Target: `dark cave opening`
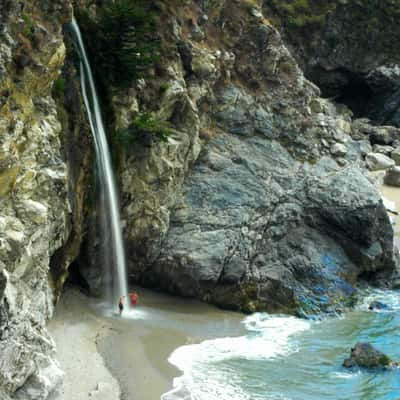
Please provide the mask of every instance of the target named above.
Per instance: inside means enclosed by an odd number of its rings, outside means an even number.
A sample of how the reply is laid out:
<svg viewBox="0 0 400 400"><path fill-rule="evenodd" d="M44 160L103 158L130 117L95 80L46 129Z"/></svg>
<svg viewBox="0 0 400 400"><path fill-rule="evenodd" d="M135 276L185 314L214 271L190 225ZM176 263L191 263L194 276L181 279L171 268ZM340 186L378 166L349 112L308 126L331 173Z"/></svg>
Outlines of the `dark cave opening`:
<svg viewBox="0 0 400 400"><path fill-rule="evenodd" d="M80 270L80 266L78 261L74 261L69 267L68 271L69 271L68 277L66 281L66 285L69 285L77 287L88 295L90 292L90 286L89 284L83 275Z"/></svg>
<svg viewBox="0 0 400 400"><path fill-rule="evenodd" d="M306 77L314 83L320 88L322 97L330 99L337 103L346 105L353 113L355 118L360 118L364 117L371 118L371 112L374 107L375 94L367 82L366 75L353 72L343 68L339 68L334 70L327 70L320 67L315 67L306 72Z"/></svg>
<svg viewBox="0 0 400 400"><path fill-rule="evenodd" d="M370 112L371 108L371 104L373 99L373 94L370 88L365 81L357 77L358 78L351 79L346 86L342 88L341 93L335 98L335 102L345 105L350 108L356 118L369 117Z"/></svg>

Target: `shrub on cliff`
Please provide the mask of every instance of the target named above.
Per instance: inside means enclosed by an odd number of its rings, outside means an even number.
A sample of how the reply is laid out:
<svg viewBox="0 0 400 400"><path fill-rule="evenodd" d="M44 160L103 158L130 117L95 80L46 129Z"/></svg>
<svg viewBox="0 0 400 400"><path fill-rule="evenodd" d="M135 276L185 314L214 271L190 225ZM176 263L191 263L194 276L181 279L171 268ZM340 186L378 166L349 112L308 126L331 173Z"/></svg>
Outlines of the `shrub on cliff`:
<svg viewBox="0 0 400 400"><path fill-rule="evenodd" d="M169 123L153 116L150 113L144 112L138 114L127 128L120 130L116 132L116 137L119 142L125 145L140 141L143 144L151 145L155 141L159 141L164 142L168 141L168 137L174 132Z"/></svg>
<svg viewBox="0 0 400 400"><path fill-rule="evenodd" d="M154 14L146 10L143 4L137 0L109 0L100 10L98 18L94 20L86 13L78 13L78 19L83 30L96 74L105 86L111 85L119 88L128 86L134 81L144 76L147 69L156 60L160 42L154 37L155 27L155 18Z"/></svg>

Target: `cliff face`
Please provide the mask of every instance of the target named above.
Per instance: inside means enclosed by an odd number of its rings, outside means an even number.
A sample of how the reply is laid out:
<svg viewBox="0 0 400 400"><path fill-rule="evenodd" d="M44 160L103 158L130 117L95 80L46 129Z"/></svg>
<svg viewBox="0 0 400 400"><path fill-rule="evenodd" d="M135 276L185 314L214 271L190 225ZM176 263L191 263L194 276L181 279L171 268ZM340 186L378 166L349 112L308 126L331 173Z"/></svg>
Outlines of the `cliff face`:
<svg viewBox="0 0 400 400"><path fill-rule="evenodd" d="M124 150L120 164L122 206L131 278L143 284L187 296L193 296L227 307L244 311L264 310L293 312L297 310L313 311L330 308L353 293L352 286L360 275L394 270L393 234L388 217L378 194L365 175L363 156L372 150L368 135L360 133L359 124L353 124L349 110L320 98L320 90L306 79L276 30L256 2L221 1L210 5L190 1L183 4L158 3L161 38L165 51L150 77L127 91L114 92L111 102L115 115L115 124L119 129L128 126L138 111L150 111L173 124L177 131L167 143L138 144Z"/></svg>
<svg viewBox="0 0 400 400"><path fill-rule="evenodd" d="M61 82L59 76L65 60L65 48L61 26L70 18L71 10L63 1L2 1L0 8L0 223L0 399L44 399L62 379L62 372L53 357L55 353L54 343L45 328L46 322L53 312L54 291L55 283L51 277L49 268L52 255L65 244L71 229L71 208L75 205L67 199L73 188L67 183L72 181L65 150L65 132L62 128L56 106L54 82Z"/></svg>
<svg viewBox="0 0 400 400"><path fill-rule="evenodd" d="M106 87L105 107L110 133L127 128L139 113L147 112L171 124L175 131L166 143L156 140L139 141L125 147L113 142L113 153L118 156L118 175L130 278L143 284L242 311L312 312L332 309L350 298L359 277L388 276L396 269L392 227L381 200L366 171L364 156L371 151L370 136L396 140L398 129L373 127L366 121L353 121L349 110L320 97L320 89L307 80L275 26L278 10L254 1L189 1L182 2L162 1L152 2L152 9L158 16L157 33L162 44L161 57L149 71L149 76L124 89ZM95 231L90 201L93 158L90 135L79 92L72 48L62 26L72 18L68 1L1 1L0 5L0 398L5 399L44 399L61 378L61 371L53 359L54 346L44 327L68 274L69 265L77 258L93 290L102 279L100 267L86 263L81 241L85 241L91 255L96 249L88 231ZM76 10L87 10L93 18L98 11L95 2L75 1ZM387 61L378 57L370 67L378 70ZM351 58L351 46L342 50L344 58ZM301 66L307 69L305 59L296 54Z"/></svg>
<svg viewBox="0 0 400 400"><path fill-rule="evenodd" d="M400 12L399 4L390 0L346 1L335 0L323 3L317 0L283 2L276 0L262 2L264 11L272 16L274 22L283 34L287 43L307 76L323 90L324 96L334 97L350 105L357 116L368 116L380 123L400 126L400 102L399 85L400 75L398 67L400 60L400 52L397 44L400 38L400 30L398 23Z"/></svg>

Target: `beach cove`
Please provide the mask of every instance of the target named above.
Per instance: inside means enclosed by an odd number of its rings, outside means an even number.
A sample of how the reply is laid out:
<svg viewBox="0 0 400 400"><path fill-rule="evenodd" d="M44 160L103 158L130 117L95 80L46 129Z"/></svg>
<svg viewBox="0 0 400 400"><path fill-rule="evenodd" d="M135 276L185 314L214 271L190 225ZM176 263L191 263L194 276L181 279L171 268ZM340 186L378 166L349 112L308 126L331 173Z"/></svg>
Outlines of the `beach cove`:
<svg viewBox="0 0 400 400"><path fill-rule="evenodd" d="M68 288L56 310L55 315L49 324L49 328L57 346L58 360L66 373L64 382L54 399L61 400L75 399L80 400L88 399L113 400L159 399L162 394L172 389L173 378L180 375L179 370L168 363L168 357L177 347L187 344L198 343L206 339L242 334L244 329L239 322L244 318L241 314L222 311L214 307L195 301L166 295L139 288L140 304L132 313L131 318L119 318L117 306L112 310L86 296L76 288Z"/></svg>
<svg viewBox="0 0 400 400"><path fill-rule="evenodd" d="M107 304L86 296L76 287L67 287L53 318L49 324L49 329L57 344L58 360L66 374L63 384L51 400L119 400L171 400L231 398L236 400L257 399L301 399L338 399L342 398L333 388L338 387L352 395L364 394L363 399L391 399L394 393L400 394L400 386L395 383L399 375L398 371L385 375L348 372L340 366L354 342L362 339L370 341L400 360L400 352L395 350L400 322L400 296L398 292L369 289L362 293L354 310L337 317L308 320L282 315L275 316L259 313L247 317L243 314L224 311L195 300L180 298L135 287L140 295L140 304L119 318L117 304L112 310ZM367 305L375 299L389 304L389 311L371 312ZM382 192L389 200L399 204L399 189L383 187ZM240 372L244 372L243 382L240 377ZM398 237L398 227L394 228Z"/></svg>

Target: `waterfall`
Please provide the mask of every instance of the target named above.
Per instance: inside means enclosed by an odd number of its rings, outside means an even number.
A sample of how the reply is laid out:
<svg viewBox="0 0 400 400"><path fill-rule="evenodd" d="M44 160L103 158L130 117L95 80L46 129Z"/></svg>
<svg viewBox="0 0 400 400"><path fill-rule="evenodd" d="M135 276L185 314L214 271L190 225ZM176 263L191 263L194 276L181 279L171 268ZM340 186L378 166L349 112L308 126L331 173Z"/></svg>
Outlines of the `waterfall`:
<svg viewBox="0 0 400 400"><path fill-rule="evenodd" d="M105 253L110 261L116 265L118 276L117 294L113 294L113 301L117 300L119 296L125 296L125 306L129 308L129 303L126 273L125 256L121 230L118 197L112 167L110 154L97 93L90 65L77 21L74 17L71 25L74 43L80 58L80 74L82 93L92 133L94 138L97 164L101 188L102 218L102 229L111 235L110 241L105 240ZM113 288L109 287L111 294Z"/></svg>

